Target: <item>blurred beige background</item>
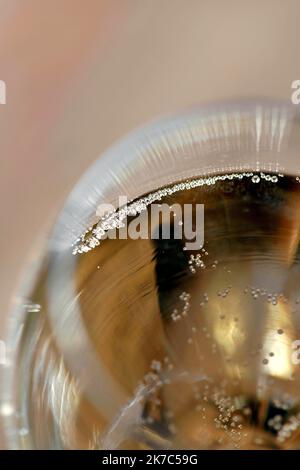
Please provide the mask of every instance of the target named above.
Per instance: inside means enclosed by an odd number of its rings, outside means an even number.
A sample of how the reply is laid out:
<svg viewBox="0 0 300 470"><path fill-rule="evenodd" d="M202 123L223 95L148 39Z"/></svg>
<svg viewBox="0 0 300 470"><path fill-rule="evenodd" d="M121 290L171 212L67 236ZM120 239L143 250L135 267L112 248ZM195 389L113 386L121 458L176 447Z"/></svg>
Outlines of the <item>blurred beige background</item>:
<svg viewBox="0 0 300 470"><path fill-rule="evenodd" d="M299 50L300 1L296 0L122 0L0 0L0 79L5 80L7 87L7 104L0 106L0 209L1 216L0 237L1 262L0 281L0 333L1 337L10 302L19 280L21 270L36 237L45 227L49 226L67 194L85 169L110 145L130 130L155 117L194 104L241 96L263 96L290 99L292 81L300 78Z"/></svg>

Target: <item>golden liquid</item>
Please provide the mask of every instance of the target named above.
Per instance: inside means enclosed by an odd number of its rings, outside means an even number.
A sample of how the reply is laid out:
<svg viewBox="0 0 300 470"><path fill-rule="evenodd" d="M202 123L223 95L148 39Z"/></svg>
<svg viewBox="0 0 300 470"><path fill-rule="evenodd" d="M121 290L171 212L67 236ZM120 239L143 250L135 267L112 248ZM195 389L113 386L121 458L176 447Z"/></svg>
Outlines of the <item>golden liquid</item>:
<svg viewBox="0 0 300 470"><path fill-rule="evenodd" d="M300 266L299 261L300 185L295 177L257 174L251 176L226 178L212 184L177 192L160 200L168 204L205 204L205 240L203 248L197 251L184 250L184 240L103 240L100 245L86 253L76 255L75 293L89 341L99 362L124 397L123 405L110 403L115 398L102 395L107 388L96 383L93 394L99 398L97 407L90 399L89 390L82 389L80 380L72 374L57 343L49 318L49 308L46 290L47 262L30 300L41 307L40 311L28 313L26 327L23 332L20 360L21 383L26 390L26 418L30 431L24 442L30 447L147 449L151 448L204 449L300 449L300 370L295 341L300 339ZM79 366L91 377L94 372L87 363ZM25 359L30 349L32 353L29 369ZM113 412L108 414L105 403L112 405ZM65 336L73 335L73 331L65 329ZM24 374L31 379L24 384Z"/></svg>

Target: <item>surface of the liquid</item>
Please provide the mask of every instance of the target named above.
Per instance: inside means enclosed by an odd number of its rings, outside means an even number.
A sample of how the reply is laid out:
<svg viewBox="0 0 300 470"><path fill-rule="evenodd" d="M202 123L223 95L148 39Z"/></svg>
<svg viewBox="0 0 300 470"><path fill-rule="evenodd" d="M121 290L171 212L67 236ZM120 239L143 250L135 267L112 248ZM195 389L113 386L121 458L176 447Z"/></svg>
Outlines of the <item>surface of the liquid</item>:
<svg viewBox="0 0 300 470"><path fill-rule="evenodd" d="M41 305L40 311L31 313L26 334L38 335L31 366L31 380L28 387L30 437L36 446L42 446L45 440L54 446L68 448L194 448L204 449L300 448L300 357L297 350L300 345L300 185L296 177L258 172L217 176L198 183L177 185L174 191L160 193L159 203L185 205L204 204L204 246L196 250L188 250L184 239L104 239L100 244L90 243L91 233L85 235L81 246L89 245L87 252L72 254L76 258L75 281L75 295L90 344L102 368L118 387L124 397L124 404L109 415L104 409L110 398L101 396L107 388L95 384L98 406L91 402L89 390L82 390L79 377L74 377L56 342L56 334L50 321L45 288L47 273L41 278L31 299L34 305ZM48 435L41 437L38 430L47 420L49 424ZM89 363L80 365L87 375L94 374ZM145 209L151 219L151 202ZM136 217L130 214L128 222Z"/></svg>

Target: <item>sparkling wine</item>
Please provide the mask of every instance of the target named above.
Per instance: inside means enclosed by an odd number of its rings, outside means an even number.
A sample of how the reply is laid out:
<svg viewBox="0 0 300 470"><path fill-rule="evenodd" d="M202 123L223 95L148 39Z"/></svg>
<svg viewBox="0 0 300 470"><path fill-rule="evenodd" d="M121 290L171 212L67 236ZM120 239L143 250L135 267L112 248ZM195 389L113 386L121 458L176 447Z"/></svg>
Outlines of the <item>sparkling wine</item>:
<svg viewBox="0 0 300 470"><path fill-rule="evenodd" d="M79 356L77 377L60 347L50 314L46 279L51 256L45 263L31 296L21 339L20 372L25 404L20 412L20 430L30 446L41 447L49 445L60 448L175 449L300 449L300 353L300 266L299 240L300 228L300 185L297 177L273 173L245 172L218 175L180 182L147 195L134 202L151 219L151 207L153 203L194 207L204 204L204 244L197 250L187 249L186 240L173 237L166 239L99 238L99 224L85 233L68 255L74 264L74 301L91 349L103 374L101 383L93 380L94 368ZM76 334L78 317L74 315L73 330L62 322L59 333L76 346L82 339ZM62 305L61 315L74 308L74 303ZM127 222L133 221L138 215L131 211L125 214ZM170 224L184 223L173 216Z"/></svg>

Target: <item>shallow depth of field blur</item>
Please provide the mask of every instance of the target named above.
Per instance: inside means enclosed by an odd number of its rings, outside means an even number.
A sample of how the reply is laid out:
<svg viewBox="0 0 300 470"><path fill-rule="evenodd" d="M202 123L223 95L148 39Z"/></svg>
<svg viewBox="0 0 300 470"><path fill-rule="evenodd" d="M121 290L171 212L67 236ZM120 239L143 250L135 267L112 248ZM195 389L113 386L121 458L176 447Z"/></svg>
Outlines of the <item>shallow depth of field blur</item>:
<svg viewBox="0 0 300 470"><path fill-rule="evenodd" d="M70 0L0 0L0 79L5 81L7 89L7 103L0 106L0 254L1 258L0 283L0 339L4 338L4 327L25 262L34 254L33 243L50 226L69 191L85 169L110 145L129 131L154 118L196 104L203 104L228 98L250 97L266 97L290 100L292 80L300 79L298 46L300 15L300 3L296 0L254 0L246 2L234 0Z"/></svg>

